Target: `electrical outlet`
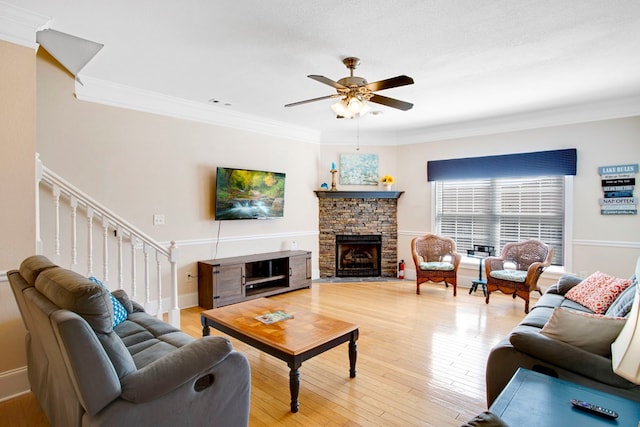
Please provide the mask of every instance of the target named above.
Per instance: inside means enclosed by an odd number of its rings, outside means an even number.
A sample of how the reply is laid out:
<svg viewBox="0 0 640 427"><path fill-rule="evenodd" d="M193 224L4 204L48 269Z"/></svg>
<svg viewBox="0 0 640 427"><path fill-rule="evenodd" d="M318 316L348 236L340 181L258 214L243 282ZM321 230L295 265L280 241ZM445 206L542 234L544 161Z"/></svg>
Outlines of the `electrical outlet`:
<svg viewBox="0 0 640 427"><path fill-rule="evenodd" d="M164 214L154 214L153 217L153 225L164 225L165 223L165 218Z"/></svg>

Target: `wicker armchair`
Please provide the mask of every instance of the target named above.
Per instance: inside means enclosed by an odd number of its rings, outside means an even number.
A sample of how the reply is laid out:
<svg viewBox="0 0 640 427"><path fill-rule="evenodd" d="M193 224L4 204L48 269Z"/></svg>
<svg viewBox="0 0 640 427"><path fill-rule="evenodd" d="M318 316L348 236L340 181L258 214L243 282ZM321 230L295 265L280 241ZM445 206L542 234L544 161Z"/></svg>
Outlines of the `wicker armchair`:
<svg viewBox="0 0 640 427"><path fill-rule="evenodd" d="M450 283L453 288L453 295L457 296L457 271L462 256L456 252L456 246L453 239L428 233L427 235L414 238L411 243L412 255L416 270L416 293L420 295L420 284L428 281L433 282L444 282L447 288Z"/></svg>
<svg viewBox="0 0 640 427"><path fill-rule="evenodd" d="M529 300L531 291L537 291L542 294L537 282L544 269L550 265L554 248L538 240L533 239L521 242L505 244L499 257L489 257L484 260L487 280L487 286L486 302L488 305L491 292L498 290L504 293L522 298L525 302L525 313L529 313Z"/></svg>

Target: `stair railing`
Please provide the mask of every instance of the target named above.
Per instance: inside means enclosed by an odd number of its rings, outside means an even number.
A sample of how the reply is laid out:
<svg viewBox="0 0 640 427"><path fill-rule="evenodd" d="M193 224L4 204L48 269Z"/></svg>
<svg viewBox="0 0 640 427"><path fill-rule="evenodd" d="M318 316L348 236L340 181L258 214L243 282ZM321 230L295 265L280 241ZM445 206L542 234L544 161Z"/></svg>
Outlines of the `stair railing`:
<svg viewBox="0 0 640 427"><path fill-rule="evenodd" d="M180 328L180 310L178 304L177 258L178 252L176 244L173 240L169 247L165 247L46 167L36 156L36 232L38 253L48 255L62 266L61 260L68 261L70 270L79 271L79 251L78 236L84 228L86 235L85 251L81 254L86 262L86 276L95 276L94 257L102 255L102 268L101 279L105 285L111 288L110 255L117 257L116 266L117 288L126 290L132 299L144 306L145 310L156 313L156 317L163 320L163 276L169 275L170 289L171 293L168 312L168 322L176 327ZM45 252L41 234L42 222L40 208L42 201L41 187L49 187L52 200L48 203L53 205L53 241L52 246L53 256ZM61 233L70 233L69 240L69 253L62 254ZM138 269L143 269L144 295L140 296L138 290ZM98 230L102 236L102 244L96 247L94 236ZM66 212L69 216L69 224L60 219ZM125 287L125 271L129 274L129 283ZM155 262L155 269L150 268L152 257ZM129 249L128 260L125 251L127 245ZM85 216L78 215L84 211ZM142 259L137 258L141 252Z"/></svg>

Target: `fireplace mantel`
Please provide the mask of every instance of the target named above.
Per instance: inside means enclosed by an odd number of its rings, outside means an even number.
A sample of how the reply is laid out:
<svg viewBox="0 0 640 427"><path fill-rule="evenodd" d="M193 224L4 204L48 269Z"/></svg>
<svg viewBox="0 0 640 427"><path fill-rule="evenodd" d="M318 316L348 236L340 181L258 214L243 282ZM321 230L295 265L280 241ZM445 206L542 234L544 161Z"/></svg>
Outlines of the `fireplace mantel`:
<svg viewBox="0 0 640 427"><path fill-rule="evenodd" d="M377 199L398 199L405 191L340 191L320 190L316 190L315 192L318 198L354 198Z"/></svg>

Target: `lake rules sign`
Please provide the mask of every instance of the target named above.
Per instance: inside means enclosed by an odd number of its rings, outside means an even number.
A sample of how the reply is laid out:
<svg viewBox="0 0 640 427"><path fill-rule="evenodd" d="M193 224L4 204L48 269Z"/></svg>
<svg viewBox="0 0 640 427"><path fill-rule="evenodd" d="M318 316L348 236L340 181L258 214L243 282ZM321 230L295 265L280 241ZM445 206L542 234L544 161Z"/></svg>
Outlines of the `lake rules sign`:
<svg viewBox="0 0 640 427"><path fill-rule="evenodd" d="M637 215L638 198L634 196L636 175L639 169L638 164L626 164L628 165L605 166L599 167L599 171L604 197L599 200L602 215Z"/></svg>

